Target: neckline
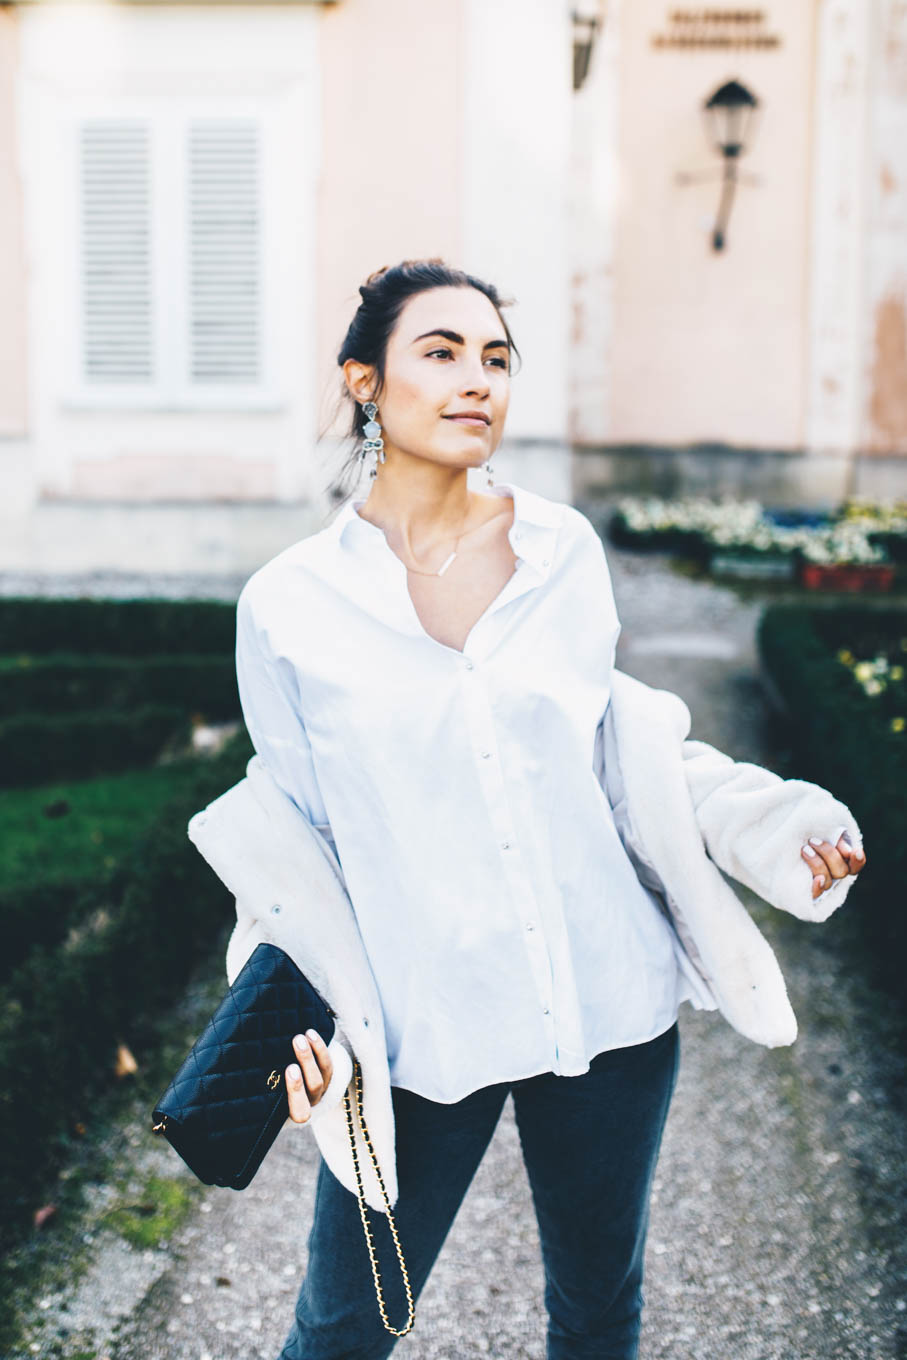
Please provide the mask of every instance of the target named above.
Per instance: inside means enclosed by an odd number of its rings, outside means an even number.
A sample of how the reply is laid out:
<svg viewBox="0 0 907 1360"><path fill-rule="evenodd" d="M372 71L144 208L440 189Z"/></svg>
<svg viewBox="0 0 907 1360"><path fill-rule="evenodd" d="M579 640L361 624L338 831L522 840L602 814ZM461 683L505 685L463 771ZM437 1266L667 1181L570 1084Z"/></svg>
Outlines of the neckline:
<svg viewBox="0 0 907 1360"><path fill-rule="evenodd" d="M488 499L502 499L506 497L512 500L512 520L507 532L511 548L518 560L516 566L519 567L524 560L514 547L513 538L520 512L517 496L517 490L512 484L498 483L488 491L474 493ZM365 504L366 498L350 501L351 513L360 522L380 535L390 553L407 573L411 570L388 543L386 532L378 525L360 515L358 507Z"/></svg>

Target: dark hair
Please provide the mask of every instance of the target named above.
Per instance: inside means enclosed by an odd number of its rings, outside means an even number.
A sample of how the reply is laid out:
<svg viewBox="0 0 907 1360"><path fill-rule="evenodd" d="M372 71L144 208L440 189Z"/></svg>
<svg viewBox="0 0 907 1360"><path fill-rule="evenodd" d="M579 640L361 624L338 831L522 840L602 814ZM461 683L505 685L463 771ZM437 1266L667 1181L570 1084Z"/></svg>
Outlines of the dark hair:
<svg viewBox="0 0 907 1360"><path fill-rule="evenodd" d="M394 266L385 266L371 274L359 290L361 301L347 331L337 356L337 362L340 367L350 358L374 367L376 376L375 400L381 392L385 379L385 365L388 342L406 302L418 293L441 287L475 288L486 296L498 312L511 353L521 357L501 311L502 307L512 305L512 300L503 298L495 286L464 271L448 265L440 257L406 260ZM358 443L367 419L360 404L354 401L349 436ZM352 473L359 459L358 446L350 456L342 471ZM352 399L345 382L342 387L341 400Z"/></svg>

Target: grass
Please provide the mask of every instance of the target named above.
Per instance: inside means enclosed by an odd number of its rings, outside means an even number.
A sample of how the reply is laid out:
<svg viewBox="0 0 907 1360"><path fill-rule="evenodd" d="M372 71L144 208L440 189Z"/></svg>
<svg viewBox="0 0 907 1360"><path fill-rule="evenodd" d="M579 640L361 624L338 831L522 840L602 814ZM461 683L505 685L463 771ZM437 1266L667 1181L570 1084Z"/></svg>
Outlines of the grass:
<svg viewBox="0 0 907 1360"><path fill-rule="evenodd" d="M181 787L191 782L199 761L193 758L142 771L134 771L82 780L65 780L34 788L0 790L0 888L40 879L69 878L90 880L103 871L114 869L139 832Z"/></svg>
<svg viewBox="0 0 907 1360"><path fill-rule="evenodd" d="M141 1249L155 1248L169 1239L185 1217L198 1192L183 1180L152 1175L147 1178L140 1198L118 1206L104 1214L99 1226L110 1228L124 1238L134 1247Z"/></svg>

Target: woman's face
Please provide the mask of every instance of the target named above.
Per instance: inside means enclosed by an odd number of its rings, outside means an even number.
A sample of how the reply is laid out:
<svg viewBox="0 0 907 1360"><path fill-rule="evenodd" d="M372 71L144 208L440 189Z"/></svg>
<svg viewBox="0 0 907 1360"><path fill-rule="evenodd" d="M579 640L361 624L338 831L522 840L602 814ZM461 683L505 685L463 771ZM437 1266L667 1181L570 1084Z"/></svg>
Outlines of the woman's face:
<svg viewBox="0 0 907 1360"><path fill-rule="evenodd" d="M498 313L488 298L475 288L440 287L416 295L405 304L387 344L384 390L377 399L385 449L435 461L453 468L479 466L488 460L502 438L510 392L510 352ZM454 418L465 412L480 412L486 419L463 420ZM367 382L353 391L359 401L367 400Z"/></svg>

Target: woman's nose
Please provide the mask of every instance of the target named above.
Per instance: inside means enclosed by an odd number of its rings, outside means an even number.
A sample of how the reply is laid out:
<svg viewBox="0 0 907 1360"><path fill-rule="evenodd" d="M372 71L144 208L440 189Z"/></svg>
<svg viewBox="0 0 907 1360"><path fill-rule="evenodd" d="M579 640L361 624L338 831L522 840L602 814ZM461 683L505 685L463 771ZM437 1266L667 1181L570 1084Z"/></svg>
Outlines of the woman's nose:
<svg viewBox="0 0 907 1360"><path fill-rule="evenodd" d="M490 386L487 374L483 368L479 367L475 372L471 370L466 374L462 390L465 395L487 395L490 390Z"/></svg>

